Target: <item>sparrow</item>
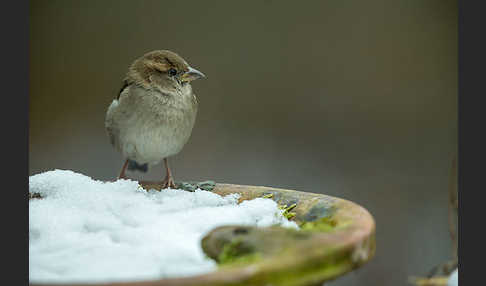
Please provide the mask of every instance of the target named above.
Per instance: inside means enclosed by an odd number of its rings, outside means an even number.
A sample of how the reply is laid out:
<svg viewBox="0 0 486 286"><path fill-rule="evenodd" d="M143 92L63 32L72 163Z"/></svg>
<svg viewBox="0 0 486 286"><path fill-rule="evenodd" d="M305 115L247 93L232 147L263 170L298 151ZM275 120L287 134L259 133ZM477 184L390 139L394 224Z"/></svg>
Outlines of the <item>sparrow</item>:
<svg viewBox="0 0 486 286"><path fill-rule="evenodd" d="M164 188L176 188L172 173L168 164L168 157L179 153L190 137L195 121L198 108L198 102L191 86L191 81L206 77L203 73L192 67L179 54L166 50L156 50L147 53L133 62L129 68L120 91L107 110L105 121L105 126L111 145L126 158L119 175L119 179L126 179L126 169L147 172L149 166L156 165L163 160L166 168L165 178L161 183Z"/></svg>

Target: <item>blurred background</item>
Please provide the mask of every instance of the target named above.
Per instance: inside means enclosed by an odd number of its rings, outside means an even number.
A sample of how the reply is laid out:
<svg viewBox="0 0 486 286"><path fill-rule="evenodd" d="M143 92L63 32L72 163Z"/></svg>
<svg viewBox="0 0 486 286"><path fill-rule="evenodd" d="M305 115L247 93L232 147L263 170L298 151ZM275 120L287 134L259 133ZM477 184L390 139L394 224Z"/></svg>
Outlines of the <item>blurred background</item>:
<svg viewBox="0 0 486 286"><path fill-rule="evenodd" d="M214 180L219 182L270 186L326 194L352 200L368 209L377 222L377 255L363 267L334 281L328 285L408 285L408 276L424 275L434 266L451 258L451 244L448 234L447 215L448 185L451 163L457 144L457 2L448 0L366 1L103 1L82 0L74 1L36 0L30 2L30 86L29 175L53 169L69 169L102 180L110 180L118 175L124 159L110 145L104 127L105 111L118 92L128 67L134 59L151 50L169 49L181 55L193 66L207 74L207 79L192 83L200 103L198 117L191 138L181 153L169 160L176 180ZM165 174L160 164L143 176L131 173L132 177L159 179Z"/></svg>

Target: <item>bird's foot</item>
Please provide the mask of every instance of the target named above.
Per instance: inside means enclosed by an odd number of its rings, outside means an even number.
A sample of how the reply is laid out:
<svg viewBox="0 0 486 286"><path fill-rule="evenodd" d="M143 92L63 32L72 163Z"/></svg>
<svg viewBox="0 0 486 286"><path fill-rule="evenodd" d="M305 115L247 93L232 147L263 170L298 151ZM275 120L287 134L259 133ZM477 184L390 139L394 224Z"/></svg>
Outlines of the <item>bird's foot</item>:
<svg viewBox="0 0 486 286"><path fill-rule="evenodd" d="M147 190L151 189L160 191L169 187L173 189L181 189L189 192L193 192L197 189L208 191L212 191L216 184L215 182L210 180L201 182L179 182L175 183L171 177L168 181L167 177L164 181L139 181L140 186ZM170 186L170 180L174 185Z"/></svg>
<svg viewBox="0 0 486 286"><path fill-rule="evenodd" d="M161 184L162 184L162 188L165 189L169 188L173 189L177 189L177 188L174 181L172 176L169 176L164 179Z"/></svg>
<svg viewBox="0 0 486 286"><path fill-rule="evenodd" d="M162 181L138 181L140 186L146 190L154 190L161 191L161 190L169 188L173 189L177 189L176 185L172 177L167 177Z"/></svg>

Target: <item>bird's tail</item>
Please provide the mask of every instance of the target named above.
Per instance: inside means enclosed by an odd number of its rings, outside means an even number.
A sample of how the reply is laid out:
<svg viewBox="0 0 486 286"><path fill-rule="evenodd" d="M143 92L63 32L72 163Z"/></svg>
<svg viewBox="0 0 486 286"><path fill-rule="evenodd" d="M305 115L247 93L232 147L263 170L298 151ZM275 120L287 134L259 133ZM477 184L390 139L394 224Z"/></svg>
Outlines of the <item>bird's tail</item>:
<svg viewBox="0 0 486 286"><path fill-rule="evenodd" d="M139 164L135 161L129 159L127 169L131 171L139 171L145 173L148 171L148 163L143 164Z"/></svg>

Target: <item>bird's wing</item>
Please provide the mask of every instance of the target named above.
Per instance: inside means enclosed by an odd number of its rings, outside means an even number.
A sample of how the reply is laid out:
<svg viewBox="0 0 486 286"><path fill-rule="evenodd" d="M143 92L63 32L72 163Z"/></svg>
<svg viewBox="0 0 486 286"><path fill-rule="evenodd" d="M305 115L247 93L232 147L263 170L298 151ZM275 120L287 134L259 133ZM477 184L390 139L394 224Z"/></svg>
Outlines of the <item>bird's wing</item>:
<svg viewBox="0 0 486 286"><path fill-rule="evenodd" d="M117 100L119 99L121 94L126 87L128 87L129 84L128 83L126 79L125 81L124 79L123 84L116 98Z"/></svg>
<svg viewBox="0 0 486 286"><path fill-rule="evenodd" d="M123 80L123 84L117 95L109 107L107 113L105 120L105 128L109 136L110 142L115 148L119 149L117 139L119 132L119 130L115 120L113 118L113 114L114 110L118 107L120 97L123 92L129 85L127 79Z"/></svg>

